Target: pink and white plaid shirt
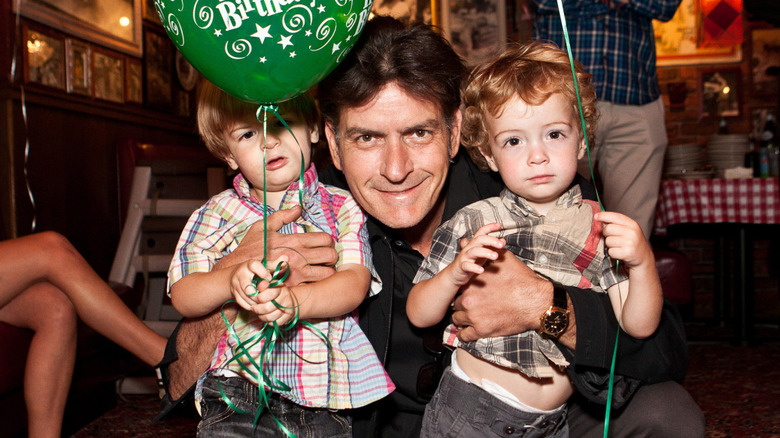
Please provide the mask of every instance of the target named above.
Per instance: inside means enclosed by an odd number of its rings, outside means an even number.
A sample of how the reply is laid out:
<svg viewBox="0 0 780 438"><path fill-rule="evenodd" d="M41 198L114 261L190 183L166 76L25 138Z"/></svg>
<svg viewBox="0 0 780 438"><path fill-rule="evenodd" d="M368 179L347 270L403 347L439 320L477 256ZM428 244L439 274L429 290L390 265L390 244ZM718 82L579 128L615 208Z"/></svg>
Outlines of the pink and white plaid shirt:
<svg viewBox="0 0 780 438"><path fill-rule="evenodd" d="M299 324L277 340L268 362L266 371L290 387L289 391L275 391L301 406L335 409L348 409L363 406L380 399L396 388L383 368L366 336L352 315L309 322L329 339L331 348L311 329ZM180 238L169 272L168 288L188 273L210 271L221 258L236 248L252 224L262 219L264 205L251 195L248 181L240 173L234 180L234 187L213 197L202 207L192 214ZM348 192L334 187L319 184L316 171L312 165L304 175L304 212L299 220L282 228L282 233L325 231L334 238L339 256L337 266L354 263L366 266L371 271L372 279L369 295L374 295L382 289L372 263L370 246L368 245L364 214ZM210 368L227 375L238 375L258 385L254 367L250 365L250 372L241 367L237 360L230 361L235 355L237 341L226 332L220 340ZM262 330L263 325L253 313L241 310L232 326L242 342ZM299 203L299 184L295 181L282 199L281 209L291 208ZM262 342L250 349L250 354L258 364ZM196 393L196 400L200 399L200 381ZM250 362L242 357L244 365ZM269 215L275 210L268 208Z"/></svg>

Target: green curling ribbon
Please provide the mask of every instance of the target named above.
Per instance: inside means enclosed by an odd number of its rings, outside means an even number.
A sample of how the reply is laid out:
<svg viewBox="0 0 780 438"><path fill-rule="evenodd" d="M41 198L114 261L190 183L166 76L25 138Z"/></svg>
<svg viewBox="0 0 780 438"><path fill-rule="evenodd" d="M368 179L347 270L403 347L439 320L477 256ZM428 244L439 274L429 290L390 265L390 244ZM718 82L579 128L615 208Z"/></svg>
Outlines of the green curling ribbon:
<svg viewBox="0 0 780 438"><path fill-rule="evenodd" d="M557 0L557 4L561 21L566 48L570 62L578 104L583 133L585 140L589 166L591 174L591 180L595 182L595 177L591 157L590 150L579 90L569 36L568 33L562 0ZM608 433L614 384L614 377L620 330L619 323L616 335L609 376L608 393L605 415L604 438L608 438ZM604 208L599 196L598 190L596 190L596 197L602 212ZM616 269L619 269L619 260L616 264Z"/></svg>
<svg viewBox="0 0 780 438"><path fill-rule="evenodd" d="M268 407L268 392L265 388L283 392L290 391L290 387L276 377L264 366L269 360L278 340L282 340L284 345L298 358L309 363L322 363L307 360L298 354L284 339L284 332L291 330L299 323L313 331L321 338L330 350L332 346L326 335L309 322L299 320L300 316L298 302L289 307L281 305L275 300L270 300L278 309L285 310L295 309L292 319L281 328L275 321L263 325L259 331L248 339L241 340L224 313L224 306L236 300L229 300L221 307L221 315L230 337L236 341L233 358L224 365L227 366L235 360L243 370L254 377L258 383L259 406L252 424L256 427L263 409ZM279 107L275 105L261 105L255 114L259 122L262 118L264 144L263 149L263 177L264 181L263 192L263 224L264 232L263 265L267 270L268 236L267 218L268 214L266 174L267 126L268 119L267 115L270 111L294 138L300 150L301 160L298 194L300 205L304 209L304 200L303 193L305 168L304 157L300 144L287 123L279 113ZM263 281L267 281L270 288L283 286L289 275L289 265L280 261L274 268L270 278L266 279L255 275L251 284L255 288L255 292L247 295L253 297L259 294L257 287ZM218 381L218 386L221 397L232 410L242 414L248 414L233 403L225 393ZM294 434L279 421L275 416L270 414L274 421L285 435L295 438ZM258 360L250 355L250 350L259 343L263 343ZM245 358L251 367L246 365L240 358Z"/></svg>

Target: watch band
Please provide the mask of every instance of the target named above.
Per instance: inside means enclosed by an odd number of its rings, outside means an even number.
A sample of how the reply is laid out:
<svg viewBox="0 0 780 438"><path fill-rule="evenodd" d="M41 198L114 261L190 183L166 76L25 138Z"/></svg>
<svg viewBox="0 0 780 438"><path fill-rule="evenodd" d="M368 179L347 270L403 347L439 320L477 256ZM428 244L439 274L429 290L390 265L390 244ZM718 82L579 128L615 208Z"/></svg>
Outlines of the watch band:
<svg viewBox="0 0 780 438"><path fill-rule="evenodd" d="M563 309L567 309L567 304L568 302L567 297L567 293L564 287L556 282L552 282L553 288L553 298L552 305L559 308Z"/></svg>

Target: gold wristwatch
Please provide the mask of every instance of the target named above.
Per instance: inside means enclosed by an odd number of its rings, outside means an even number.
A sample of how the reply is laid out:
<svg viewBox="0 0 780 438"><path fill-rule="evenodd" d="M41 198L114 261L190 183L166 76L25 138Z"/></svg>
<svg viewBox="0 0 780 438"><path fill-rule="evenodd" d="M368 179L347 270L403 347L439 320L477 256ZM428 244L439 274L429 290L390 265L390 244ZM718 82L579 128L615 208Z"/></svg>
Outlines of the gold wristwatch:
<svg viewBox="0 0 780 438"><path fill-rule="evenodd" d="M567 304L567 294L564 288L560 285L553 282L553 299L549 308L541 315L540 319L541 327L540 325L539 333L547 336L556 339L565 331L569 323L569 312Z"/></svg>

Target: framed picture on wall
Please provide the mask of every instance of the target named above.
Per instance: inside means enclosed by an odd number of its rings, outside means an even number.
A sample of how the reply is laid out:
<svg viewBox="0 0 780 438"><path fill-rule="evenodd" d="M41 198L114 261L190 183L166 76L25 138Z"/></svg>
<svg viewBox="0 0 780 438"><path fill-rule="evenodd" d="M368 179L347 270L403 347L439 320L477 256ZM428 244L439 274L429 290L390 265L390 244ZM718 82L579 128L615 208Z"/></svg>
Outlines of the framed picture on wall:
<svg viewBox="0 0 780 438"><path fill-rule="evenodd" d="M780 90L780 29L774 28L772 29L754 29L751 33L752 55L752 94L764 97L768 94L777 94Z"/></svg>
<svg viewBox="0 0 780 438"><path fill-rule="evenodd" d="M91 80L92 72L91 49L88 44L68 38L66 41L66 51L67 61L66 66L67 74L66 83L68 93L74 93L88 96L91 94L92 84Z"/></svg>
<svg viewBox="0 0 780 438"><path fill-rule="evenodd" d="M740 116L740 112L742 97L741 73L739 68L726 68L722 69L704 69L699 71L699 97L700 119L716 119L726 117L736 117Z"/></svg>
<svg viewBox="0 0 780 438"><path fill-rule="evenodd" d="M65 69L65 44L64 39L26 25L23 28L24 48L24 79L25 83L35 83L62 90L66 90Z"/></svg>
<svg viewBox="0 0 780 438"><path fill-rule="evenodd" d="M125 90L126 102L133 103L143 103L143 74L141 61L137 59L129 57L125 59Z"/></svg>
<svg viewBox="0 0 780 438"><path fill-rule="evenodd" d="M444 32L445 37L449 40L455 50L465 61L467 65L472 66L484 61L501 52L506 47L506 23L505 2L501 0L441 0L441 21L440 25Z"/></svg>
<svg viewBox="0 0 780 438"><path fill-rule="evenodd" d="M142 16L144 20L157 25L162 26L159 16L155 8L154 0L142 0Z"/></svg>
<svg viewBox="0 0 780 438"><path fill-rule="evenodd" d="M101 49L95 48L93 51L93 69L94 97L100 99L118 103L124 103L124 70L123 57L118 54Z"/></svg>
<svg viewBox="0 0 780 438"><path fill-rule="evenodd" d="M431 6L431 0L374 0L372 8L372 14L382 16L391 16L406 23L413 22L419 22L427 24L432 24L433 20Z"/></svg>
<svg viewBox="0 0 780 438"><path fill-rule="evenodd" d="M730 44L719 47L701 47L698 43L697 36L699 32L701 13L699 0L682 0L673 18L667 22L653 21L656 45L657 61L657 66L667 66L724 63L736 63L741 62L742 58L741 44Z"/></svg>
<svg viewBox="0 0 780 438"><path fill-rule="evenodd" d="M31 19L74 36L123 52L140 56L141 52L141 21L140 17L141 9L140 0L92 0L83 2L64 0L17 0L11 2L13 6L13 11Z"/></svg>
<svg viewBox="0 0 780 438"><path fill-rule="evenodd" d="M144 36L144 80L145 100L148 105L164 109L171 109L173 105L173 47L169 38L161 32L146 29Z"/></svg>

